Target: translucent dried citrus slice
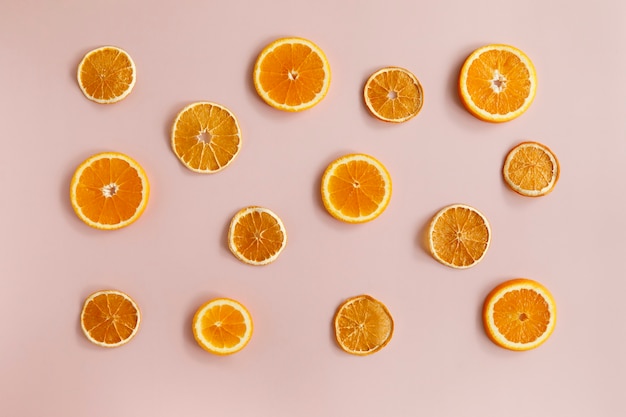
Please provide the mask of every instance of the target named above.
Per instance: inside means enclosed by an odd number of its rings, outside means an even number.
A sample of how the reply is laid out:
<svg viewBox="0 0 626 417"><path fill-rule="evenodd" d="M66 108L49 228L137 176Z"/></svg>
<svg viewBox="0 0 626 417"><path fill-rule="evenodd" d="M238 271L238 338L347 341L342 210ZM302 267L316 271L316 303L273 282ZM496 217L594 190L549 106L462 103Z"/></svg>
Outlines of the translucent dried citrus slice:
<svg viewBox="0 0 626 417"><path fill-rule="evenodd" d="M560 167L558 159L552 151L545 145L535 142L523 142L511 149L506 158L503 167L503 176L506 183L511 189L520 194L525 196L536 197L545 195L551 192L554 188L559 178L560 172Z"/></svg>
<svg viewBox="0 0 626 417"><path fill-rule="evenodd" d="M201 347L207 351L219 355L229 355L240 351L250 342L253 331L253 322L250 314L244 305L237 301L227 298L216 298L205 303L198 309L193 318L192 327L194 338Z"/></svg>
<svg viewBox="0 0 626 417"><path fill-rule="evenodd" d="M87 53L83 58L79 64L77 74L78 83L81 90L87 98L97 103L108 104L117 102L123 99L131 93L136 81L136 70L135 65L131 57L126 51L114 46L103 46Z"/></svg>
<svg viewBox="0 0 626 417"><path fill-rule="evenodd" d="M92 294L85 300L80 318L82 331L88 339L95 344L105 347L116 347L127 343L137 334L141 321L141 316L139 308L133 299L123 292L115 290L102 290Z"/></svg>
<svg viewBox="0 0 626 417"><path fill-rule="evenodd" d="M393 319L386 306L381 302L368 295L360 295L346 300L341 304L336 312L334 320L335 335L338 344L345 351L351 354L364 356L377 352L387 345L392 338L394 326Z"/></svg>
<svg viewBox="0 0 626 417"><path fill-rule="evenodd" d="M242 262L253 265L266 265L276 260L286 245L287 241L287 235L285 227L281 219L273 212L265 207L251 206L243 209L236 213L231 221L228 234L228 242L231 252Z"/></svg>
<svg viewBox="0 0 626 417"><path fill-rule="evenodd" d="M370 76L365 85L364 92L364 96L365 102L372 115L383 121L398 123L404 122L416 116L420 111L423 105L423 89L417 77L409 71L405 69L397 67L386 67L377 71Z"/></svg>

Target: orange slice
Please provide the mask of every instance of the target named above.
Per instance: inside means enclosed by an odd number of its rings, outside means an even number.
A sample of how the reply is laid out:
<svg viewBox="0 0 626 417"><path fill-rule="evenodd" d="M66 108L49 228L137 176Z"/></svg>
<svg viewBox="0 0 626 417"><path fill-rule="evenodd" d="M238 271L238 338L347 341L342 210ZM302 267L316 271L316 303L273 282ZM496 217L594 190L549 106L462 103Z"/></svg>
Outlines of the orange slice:
<svg viewBox="0 0 626 417"><path fill-rule="evenodd" d="M365 85L364 92L365 103L372 115L383 121L398 123L404 122L416 116L421 110L423 103L423 89L418 79L409 71L405 69L397 67L386 67L377 71L370 76Z"/></svg>
<svg viewBox="0 0 626 417"><path fill-rule="evenodd" d="M330 66L324 52L314 43L305 39L294 37L277 39L265 47L257 58L254 68L253 77L254 85L259 96L269 105L280 110L294 112L311 108L320 102L327 94L331 78Z"/></svg>
<svg viewBox="0 0 626 417"><path fill-rule="evenodd" d="M201 347L207 351L219 355L226 355L238 352L248 344L252 336L253 330L253 324L251 316L246 307L239 302L228 298L216 298L205 303L198 309L193 318L192 327L194 338Z"/></svg>
<svg viewBox="0 0 626 417"><path fill-rule="evenodd" d="M70 186L70 198L73 209L79 218L88 225L97 229L112 230L121 228L129 225L136 221L142 214L147 206L150 188L147 176L142 167L133 159L123 154L115 152L105 152L94 155L83 162L77 169L72 178Z"/></svg>
<svg viewBox="0 0 626 417"><path fill-rule="evenodd" d="M429 251L435 259L445 265L459 269L468 268L475 265L483 259L489 247L491 238L491 230L487 218L477 210L469 206L461 204L454 204L440 210L432 219L428 233Z"/></svg>
<svg viewBox="0 0 626 417"><path fill-rule="evenodd" d="M520 278L504 282L492 290L486 298L483 309L483 321L486 333L491 340L499 346L507 349L521 351L535 348L542 344L551 336L556 324L556 303L548 289L538 282L524 278Z"/></svg>
<svg viewBox="0 0 626 417"><path fill-rule="evenodd" d="M102 290L92 294L85 300L80 318L81 322L81 327L88 340L100 346L107 347L116 347L127 343L137 334L141 321L141 315L138 307L131 297L121 291L111 290Z"/></svg>
<svg viewBox="0 0 626 417"><path fill-rule="evenodd" d="M80 89L88 99L98 103L107 104L118 102L130 94L136 82L136 70L134 62L127 52L115 46L103 46L87 53L78 65L77 78Z"/></svg>
<svg viewBox="0 0 626 417"><path fill-rule="evenodd" d="M228 234L228 242L230 250L240 261L252 265L266 265L276 260L286 245L287 241L287 234L282 220L273 212L265 207L251 206L242 209L234 215L231 221Z"/></svg>
<svg viewBox="0 0 626 417"><path fill-rule="evenodd" d="M175 154L184 165L191 170L200 173L215 173L227 167L239 153L241 146L241 134L238 122L234 114L229 110L221 105L209 102L197 102L189 105L179 112L175 120L172 130L171 145Z"/></svg>
<svg viewBox="0 0 626 417"><path fill-rule="evenodd" d="M536 73L533 63L525 53L513 46L498 44L492 44L477 49L467 58L460 72L459 85L460 96L467 110L476 117L485 121L496 122L503 122L511 120L523 114L530 106L535 96L537 84Z"/></svg>
<svg viewBox="0 0 626 417"><path fill-rule="evenodd" d="M386 306L381 302L368 295L360 295L348 299L341 304L336 312L334 320L335 334L337 342L342 349L351 354L364 356L377 352L387 345L392 338L394 326L393 319Z"/></svg>
<svg viewBox="0 0 626 417"><path fill-rule="evenodd" d="M510 151L505 159L503 170L503 176L506 183L511 189L524 196L536 197L545 195L551 192L554 188L559 178L560 172L559 161L553 152L545 145L535 142L523 142L516 146Z"/></svg>
<svg viewBox="0 0 626 417"><path fill-rule="evenodd" d="M390 175L384 165L371 156L363 154L350 154L339 158L330 164L324 172L321 183L321 194L323 203L327 211L334 217L339 220L350 223L363 223L377 218L386 208L390 201L392 190L392 184Z"/></svg>

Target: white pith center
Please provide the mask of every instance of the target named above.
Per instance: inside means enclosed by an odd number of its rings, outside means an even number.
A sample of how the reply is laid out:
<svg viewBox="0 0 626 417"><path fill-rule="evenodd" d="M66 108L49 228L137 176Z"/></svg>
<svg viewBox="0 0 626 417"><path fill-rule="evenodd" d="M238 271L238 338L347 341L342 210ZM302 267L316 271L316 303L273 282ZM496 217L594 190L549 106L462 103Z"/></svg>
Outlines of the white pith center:
<svg viewBox="0 0 626 417"><path fill-rule="evenodd" d="M118 192L119 188L116 183L111 183L101 188L101 191L104 197L109 198L114 196Z"/></svg>
<svg viewBox="0 0 626 417"><path fill-rule="evenodd" d="M493 74L493 78L491 81L491 86L492 90L496 93L500 93L506 89L507 79L496 69Z"/></svg>

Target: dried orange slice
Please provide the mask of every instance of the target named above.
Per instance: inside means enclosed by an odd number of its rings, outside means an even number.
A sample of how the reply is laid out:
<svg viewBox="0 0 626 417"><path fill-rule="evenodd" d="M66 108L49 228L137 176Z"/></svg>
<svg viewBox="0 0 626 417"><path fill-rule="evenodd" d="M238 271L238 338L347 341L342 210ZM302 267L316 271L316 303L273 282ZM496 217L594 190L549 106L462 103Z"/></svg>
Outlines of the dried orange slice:
<svg viewBox="0 0 626 417"><path fill-rule="evenodd" d="M78 65L77 78L80 89L88 99L98 103L107 104L118 102L130 94L136 82L136 70L134 62L127 52L115 46L103 46L87 53Z"/></svg>
<svg viewBox="0 0 626 417"><path fill-rule="evenodd" d="M195 172L202 173L215 173L227 167L239 153L241 146L241 134L238 122L234 114L229 110L221 105L209 102L196 102L187 106L179 112L173 125L171 139L171 145L175 154L186 167Z"/></svg>
<svg viewBox="0 0 626 417"><path fill-rule="evenodd" d="M510 45L492 44L477 49L467 58L461 69L459 81L459 90L461 98L468 111L479 119L492 122L503 122L511 120L523 114L530 106L535 96L537 84L536 72L533 64L529 57L522 51Z"/></svg>
<svg viewBox="0 0 626 417"><path fill-rule="evenodd" d="M507 349L521 351L535 348L542 344L551 336L556 324L556 304L553 297L546 287L535 281L524 278L519 278L504 282L493 289L486 298L483 309L483 321L485 330L489 338L499 346Z"/></svg>
<svg viewBox="0 0 626 417"><path fill-rule="evenodd" d="M97 229L112 230L121 228L129 225L136 221L143 213L148 203L150 187L146 173L138 162L126 155L115 152L105 152L94 155L83 162L77 169L72 178L70 186L70 199L73 208L78 217L88 225Z"/></svg>
<svg viewBox="0 0 626 417"><path fill-rule="evenodd" d="M287 235L285 227L281 219L273 212L265 207L251 206L242 209L233 216L229 227L228 242L231 252L242 262L253 265L266 265L276 260L286 245L287 241Z"/></svg>
<svg viewBox="0 0 626 417"><path fill-rule="evenodd" d="M405 69L397 67L386 67L377 71L370 76L365 85L364 92L364 97L366 105L372 115L383 121L398 123L404 122L416 116L420 111L423 105L423 89L417 77L409 71Z"/></svg>
<svg viewBox="0 0 626 417"><path fill-rule="evenodd" d="M482 260L488 250L491 239L491 230L488 220L481 212L469 206L461 204L456 204L445 207L432 218L428 232L429 251L435 259L445 265L458 269L469 268Z"/></svg>
<svg viewBox="0 0 626 417"><path fill-rule="evenodd" d="M127 343L137 334L141 321L141 316L139 308L133 299L123 292L115 290L102 290L92 294L85 300L80 318L82 330L89 341L100 346L107 347L116 347Z"/></svg>
<svg viewBox="0 0 626 417"><path fill-rule="evenodd" d="M321 183L321 194L323 203L327 211L334 217L339 220L350 223L363 223L377 218L387 207L391 199L392 187L391 177L385 166L373 157L365 154L350 154L339 158L331 163L324 172Z"/></svg>
<svg viewBox="0 0 626 417"><path fill-rule="evenodd" d="M277 39L265 47L257 58L254 68L253 77L254 85L259 96L269 105L280 110L294 112L311 108L320 102L326 95L330 86L331 74L330 67L325 54L317 45L308 40L295 37Z"/></svg>
<svg viewBox="0 0 626 417"><path fill-rule="evenodd" d="M559 178L560 172L560 167L558 159L552 151L545 145L535 142L523 142L516 146L510 151L505 159L503 170L503 176L506 183L511 189L524 196L536 197L545 195L551 192L554 188Z"/></svg>
<svg viewBox="0 0 626 417"><path fill-rule="evenodd" d="M207 351L219 355L226 355L238 352L244 348L250 341L253 331L253 324L251 316L246 307L239 302L228 298L216 298L205 303L198 309L193 318L192 327L194 338L201 347Z"/></svg>
<svg viewBox="0 0 626 417"><path fill-rule="evenodd" d="M348 299L341 304L336 312L334 319L335 336L338 344L345 351L351 354L364 356L377 352L387 345L392 338L394 326L393 319L386 306L381 302L368 295L360 295Z"/></svg>

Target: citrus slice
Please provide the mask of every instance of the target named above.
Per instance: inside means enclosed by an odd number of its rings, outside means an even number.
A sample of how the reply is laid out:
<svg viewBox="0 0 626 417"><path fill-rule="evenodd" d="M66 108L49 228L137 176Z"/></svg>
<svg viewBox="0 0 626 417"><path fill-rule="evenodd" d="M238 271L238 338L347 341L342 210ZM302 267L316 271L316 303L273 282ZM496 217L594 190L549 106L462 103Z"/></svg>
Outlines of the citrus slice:
<svg viewBox="0 0 626 417"><path fill-rule="evenodd" d="M269 105L280 110L294 112L311 108L320 102L327 94L331 78L330 66L324 52L314 43L305 39L294 37L277 39L262 50L255 63L253 75L254 85L259 96Z"/></svg>
<svg viewBox="0 0 626 417"><path fill-rule="evenodd" d="M83 162L77 169L72 178L70 186L70 198L73 209L79 218L88 225L97 229L112 230L121 228L129 225L136 221L142 214L147 206L150 188L147 176L142 167L133 159L123 154L115 152L104 152L92 156Z"/></svg>
<svg viewBox="0 0 626 417"><path fill-rule="evenodd" d="M545 195L551 192L554 188L558 180L560 173L560 169L559 162L554 153L545 145L535 142L523 142L516 146L510 151L505 159L503 170L503 176L506 183L511 189L524 196L536 197Z"/></svg>
<svg viewBox="0 0 626 417"><path fill-rule="evenodd" d="M242 262L253 265L266 265L276 260L286 245L287 241L287 234L282 220L273 212L265 207L251 206L242 209L234 215L231 221L228 234L228 242L231 252Z"/></svg>
<svg viewBox="0 0 626 417"><path fill-rule="evenodd" d="M421 84L414 74L405 69L397 67L386 67L377 71L370 76L365 85L364 92L364 97L366 105L373 116L383 121L398 123L404 122L416 116L421 110L423 103L423 90Z"/></svg>
<svg viewBox="0 0 626 417"><path fill-rule="evenodd" d="M116 347L127 343L137 334L141 321L141 316L139 308L133 299L123 292L115 290L102 290L92 294L85 300L80 317L81 327L88 340L100 346L107 347Z"/></svg>
<svg viewBox="0 0 626 417"><path fill-rule="evenodd" d="M479 119L492 122L503 122L511 120L523 114L530 106L535 96L537 83L535 67L529 57L522 51L512 46L499 44L492 44L477 49L467 58L461 69L459 81L459 89L461 98L468 111Z"/></svg>
<svg viewBox="0 0 626 417"><path fill-rule="evenodd" d="M363 154L350 154L339 158L331 163L324 172L321 183L321 194L323 203L327 211L334 217L339 220L350 223L363 223L377 218L386 208L390 201L392 190L392 184L390 175L384 165L371 156Z"/></svg>
<svg viewBox="0 0 626 417"><path fill-rule="evenodd" d="M193 318L192 327L194 338L201 347L207 351L219 355L226 355L238 352L246 346L251 338L253 330L253 324L251 316L246 307L239 302L228 298L216 298L205 303L198 309Z"/></svg>
<svg viewBox="0 0 626 417"><path fill-rule="evenodd" d="M483 323L488 337L497 345L507 349L520 351L536 348L547 340L553 332L556 322L556 303L548 289L538 282L524 278L518 278L503 283L494 288L486 298L483 309Z"/></svg>
<svg viewBox="0 0 626 417"><path fill-rule="evenodd" d="M341 304L336 312L334 319L335 336L338 344L345 351L351 354L364 356L377 352L387 345L392 338L394 326L393 319L386 306L381 302L368 295L360 295L348 299Z"/></svg>
<svg viewBox="0 0 626 417"><path fill-rule="evenodd" d="M78 65L77 76L78 84L81 90L88 99L98 103L107 104L118 102L130 94L136 82L136 70L134 62L127 52L115 46L103 46L87 53Z"/></svg>
<svg viewBox="0 0 626 417"><path fill-rule="evenodd" d="M439 211L433 218L430 224L428 235L429 248L430 252L435 259L445 265L459 269L468 268L478 263L485 255L489 247L491 238L491 231L489 223L486 217L476 209L462 204L455 204L446 207Z"/></svg>
<svg viewBox="0 0 626 417"><path fill-rule="evenodd" d="M186 167L195 172L202 173L215 173L227 167L239 153L241 146L241 134L238 122L234 114L229 110L221 105L209 102L197 102L189 105L180 111L176 118L172 128L171 145L175 154Z"/></svg>

